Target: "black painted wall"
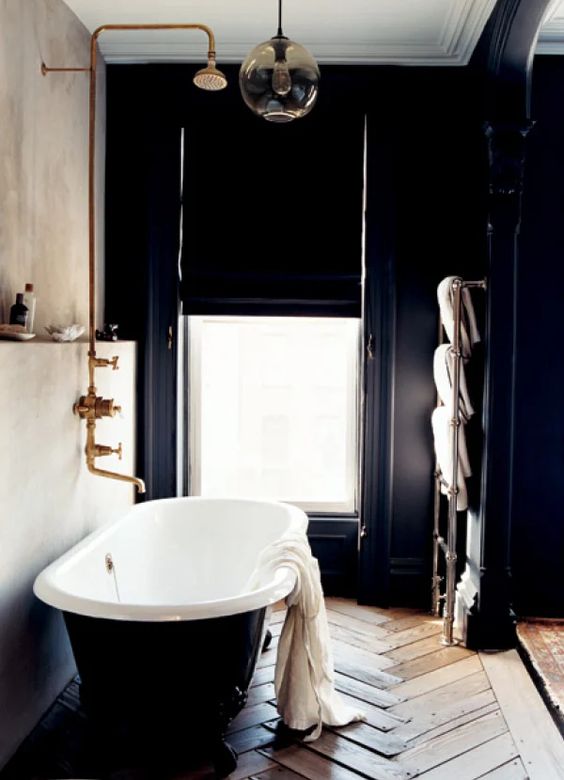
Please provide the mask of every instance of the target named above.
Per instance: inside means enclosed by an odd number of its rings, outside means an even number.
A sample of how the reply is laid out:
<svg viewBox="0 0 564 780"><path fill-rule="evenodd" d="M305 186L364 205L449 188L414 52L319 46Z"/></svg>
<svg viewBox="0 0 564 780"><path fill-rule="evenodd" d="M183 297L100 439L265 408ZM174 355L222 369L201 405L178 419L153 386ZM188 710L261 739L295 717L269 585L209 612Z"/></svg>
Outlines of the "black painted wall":
<svg viewBox="0 0 564 780"><path fill-rule="evenodd" d="M323 67L319 107L366 112L368 119L368 188L382 204L388 197L391 208L369 213L375 237L387 231L387 245L394 268L391 313L384 338L392 344L389 369L393 384L392 408L389 517L364 517L369 532L380 525L378 566L386 566L386 577L378 577L370 558L363 570L362 600L374 603L429 604L433 473L434 460L429 418L436 401L431 369L438 328L436 285L445 275L482 276L486 265L485 154L475 83L470 69L430 68L341 68ZM109 66L108 71L108 115L106 320L120 322L122 336L140 339L141 363L145 359L144 314L147 303L142 241L143 225L138 209L147 143L154 127L188 122L191 114L211 109L212 101L238 101L236 69L227 67L231 92L224 96L201 93L190 84L194 66ZM236 114L221 117L226 133L238 133ZM383 262L377 239L366 246L373 263ZM228 242L230 238L218 232L214 240ZM378 161L388 160L384 176ZM230 209L219 196L217 206ZM330 119L325 132L332 133Z"/></svg>
<svg viewBox="0 0 564 780"><path fill-rule="evenodd" d="M468 278L479 278L484 275L487 260L485 237L485 160L480 121L476 108L474 84L468 71L432 69L415 72L404 70L397 74L397 90L389 120L393 122L397 235L396 262L396 332L395 337L392 519L390 546L391 569L389 603L419 603L428 607L430 582L429 556L430 552L434 458L429 416L437 401L432 375L432 359L438 335L437 285L444 276L456 274Z"/></svg>
<svg viewBox="0 0 564 780"><path fill-rule="evenodd" d="M536 122L528 138L519 261L517 298L515 446L513 501L512 565L515 609L518 615L564 616L564 589L562 572L564 563L564 359L562 353L564 332L564 57L537 56L534 61L532 95L532 119Z"/></svg>

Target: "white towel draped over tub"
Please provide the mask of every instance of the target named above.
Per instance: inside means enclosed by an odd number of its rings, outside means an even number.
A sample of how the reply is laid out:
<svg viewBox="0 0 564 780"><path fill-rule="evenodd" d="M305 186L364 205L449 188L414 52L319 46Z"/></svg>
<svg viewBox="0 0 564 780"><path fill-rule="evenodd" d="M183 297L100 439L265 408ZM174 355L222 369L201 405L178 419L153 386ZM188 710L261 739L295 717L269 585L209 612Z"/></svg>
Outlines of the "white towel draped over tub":
<svg viewBox="0 0 564 780"><path fill-rule="evenodd" d="M304 741L313 741L320 736L323 724L334 726L342 726L354 721L366 719L362 712L346 704L334 689L334 674L329 632L318 563L312 555L305 532L296 532L285 536L262 551L257 564L257 572L266 567L288 566L296 573L296 585L286 599L288 610L279 641L275 674L275 685L278 711L288 728L303 731L315 727Z"/></svg>
<svg viewBox="0 0 564 780"><path fill-rule="evenodd" d="M472 346L480 341L480 336L477 326L476 318L469 290L463 287L461 294L461 351L463 359L467 360L471 356ZM442 322L449 340L452 344L454 338L454 295L452 283L458 277L450 276L443 279L438 286L437 295Z"/></svg>

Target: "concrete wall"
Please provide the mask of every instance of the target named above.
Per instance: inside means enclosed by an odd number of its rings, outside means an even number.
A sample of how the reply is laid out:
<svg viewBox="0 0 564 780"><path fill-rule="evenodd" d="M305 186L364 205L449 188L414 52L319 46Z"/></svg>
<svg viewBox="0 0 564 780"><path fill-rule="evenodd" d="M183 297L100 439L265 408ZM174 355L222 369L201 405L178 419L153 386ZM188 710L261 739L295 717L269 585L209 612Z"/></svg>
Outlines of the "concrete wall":
<svg viewBox="0 0 564 780"><path fill-rule="evenodd" d="M27 281L34 283L37 297L36 332L42 335L44 325L56 322L86 322L88 279L87 250L88 73L61 73L41 74L41 61L52 66L87 66L89 62L89 34L81 23L61 0L0 0L0 113L2 120L0 139L0 322L8 321L9 308ZM97 75L99 84L97 150L99 172L103 171L105 124L105 68L102 61ZM98 216L103 214L103 178L100 174L98 184ZM98 240L98 265L103 268L103 242ZM102 235L102 221L98 220L98 235ZM100 274L97 288L103 289Z"/></svg>
<svg viewBox="0 0 564 780"><path fill-rule="evenodd" d="M28 343L0 342L0 679L0 768L6 761L75 671L60 615L35 600L31 590L34 577L48 563L91 530L127 509L133 500L133 489L125 484L93 477L86 472L83 455L85 427L71 412L72 404L86 388L86 343L59 345L39 338ZM40 74L41 60L53 66L88 65L89 34L61 0L0 0L0 248L0 321L7 321L7 309L27 281L35 283L38 300L35 331L41 335L45 323L87 322L87 151L88 79L86 74ZM124 405L125 418L101 421L98 442L113 445L122 440L126 454L123 463L108 457L103 466L132 473L134 458L133 426L134 410L135 344L101 345L100 354L120 354L123 366L119 372L99 371L99 389ZM103 163L104 110L98 130L100 171ZM105 88L101 67L101 98Z"/></svg>

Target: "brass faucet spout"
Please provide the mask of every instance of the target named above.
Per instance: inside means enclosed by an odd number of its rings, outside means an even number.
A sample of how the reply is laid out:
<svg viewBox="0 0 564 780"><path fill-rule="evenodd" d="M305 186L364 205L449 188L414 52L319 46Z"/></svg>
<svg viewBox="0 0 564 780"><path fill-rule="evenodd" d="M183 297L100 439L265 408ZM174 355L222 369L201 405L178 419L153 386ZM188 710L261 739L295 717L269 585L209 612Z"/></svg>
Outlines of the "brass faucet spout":
<svg viewBox="0 0 564 780"><path fill-rule="evenodd" d="M86 464L89 472L95 475L133 484L137 487L139 493L145 493L146 489L144 481L137 477L131 476L116 472L97 468L95 464L95 458L113 454L118 454L120 461L122 454L122 447L121 442L116 450L106 445L97 445L95 441L96 419L92 411L86 419L87 436L85 449L86 459Z"/></svg>
<svg viewBox="0 0 564 780"><path fill-rule="evenodd" d="M132 476L97 468L96 466L89 462L87 464L89 472L95 475L131 483L136 486L140 494L144 494L146 491L145 483L142 479Z"/></svg>

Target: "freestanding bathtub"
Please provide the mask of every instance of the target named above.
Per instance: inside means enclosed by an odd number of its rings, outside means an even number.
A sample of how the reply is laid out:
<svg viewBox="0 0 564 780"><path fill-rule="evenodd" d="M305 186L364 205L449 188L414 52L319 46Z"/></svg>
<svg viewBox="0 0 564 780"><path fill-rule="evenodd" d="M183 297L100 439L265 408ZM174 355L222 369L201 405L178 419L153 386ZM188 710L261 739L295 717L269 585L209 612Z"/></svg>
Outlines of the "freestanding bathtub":
<svg viewBox="0 0 564 780"><path fill-rule="evenodd" d="M35 580L34 592L41 600L63 612L81 681L81 699L90 719L114 745L174 758L177 762L204 749L213 758L218 776L226 776L236 765L236 756L224 739L226 727L244 705L265 631L265 617L268 607L287 595L295 584L295 574L286 567L255 572L259 551L288 531L306 529L307 517L300 509L284 504L262 501L190 498L175 498L138 504L121 519L93 533L45 569Z"/></svg>

